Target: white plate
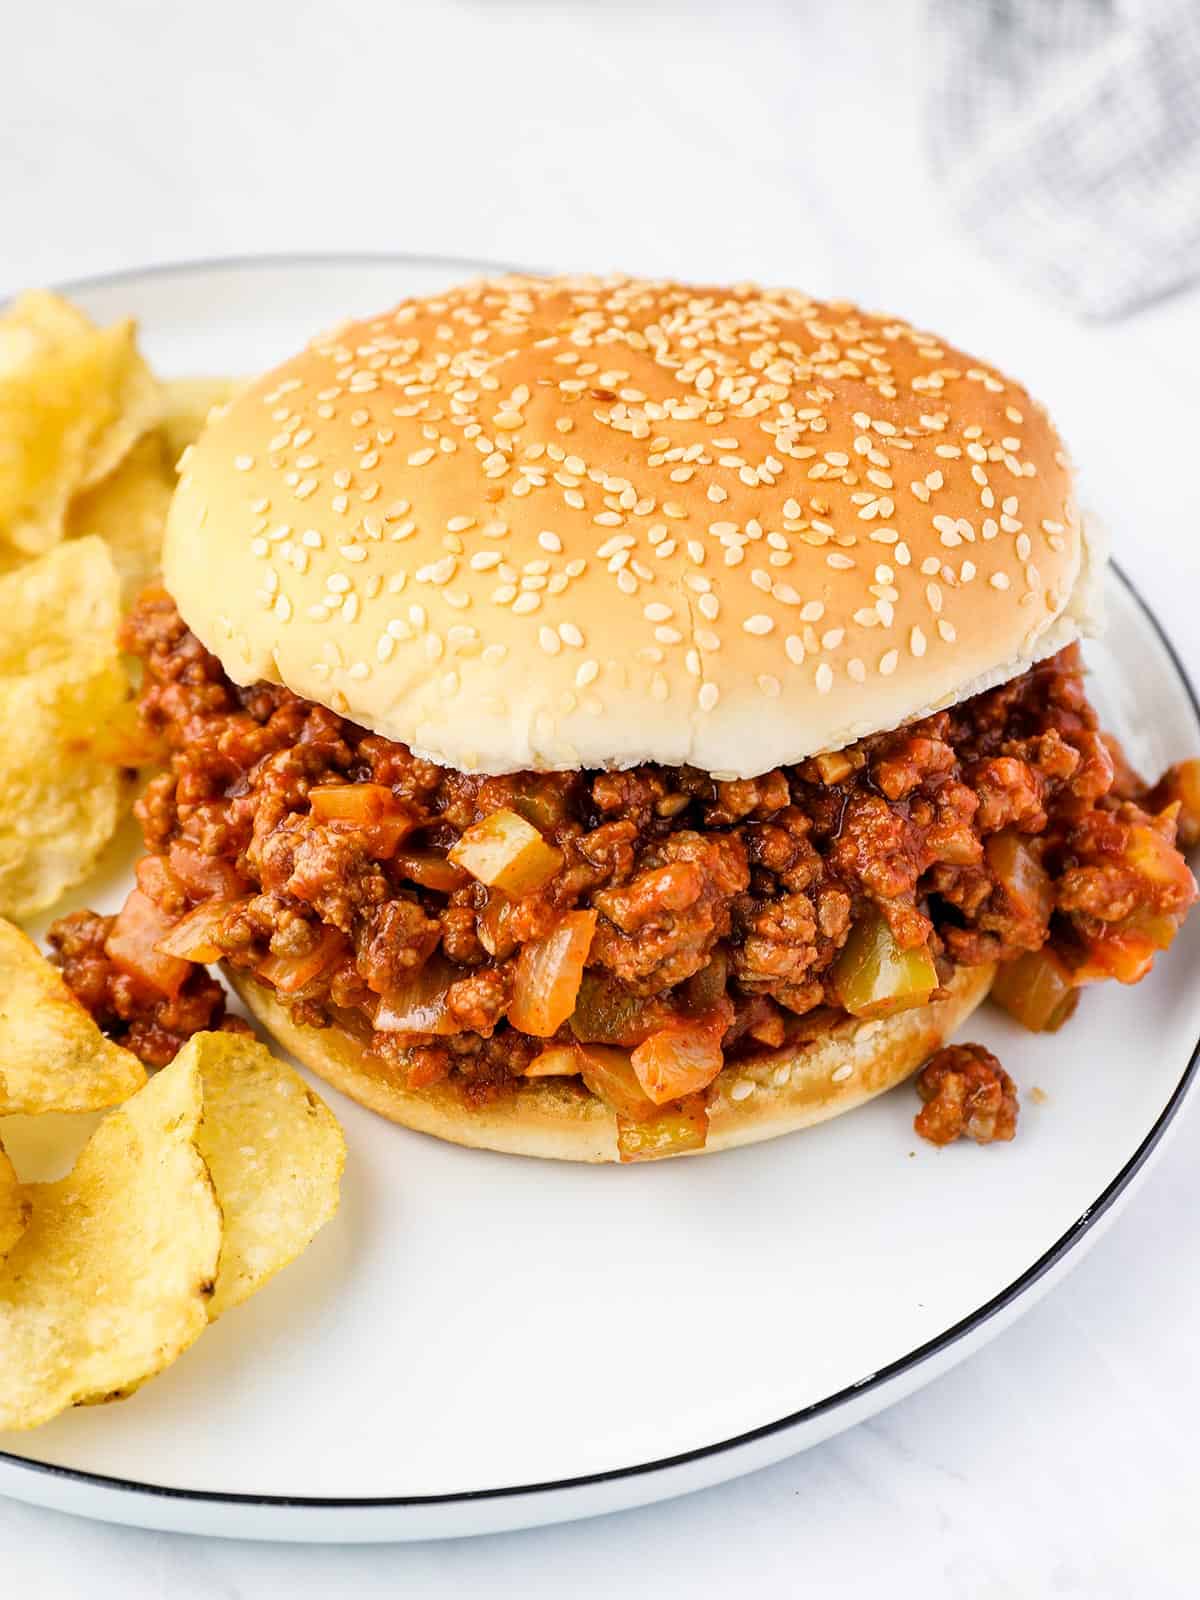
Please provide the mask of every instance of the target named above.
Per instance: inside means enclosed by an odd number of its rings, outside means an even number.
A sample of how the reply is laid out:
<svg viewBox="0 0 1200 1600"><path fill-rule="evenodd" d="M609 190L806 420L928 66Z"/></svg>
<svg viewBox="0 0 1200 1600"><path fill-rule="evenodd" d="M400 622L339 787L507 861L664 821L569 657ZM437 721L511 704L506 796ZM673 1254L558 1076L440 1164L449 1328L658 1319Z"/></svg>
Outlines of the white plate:
<svg viewBox="0 0 1200 1600"><path fill-rule="evenodd" d="M909 1087L817 1131L707 1160L627 1168L579 1168L459 1150L388 1125L330 1093L351 1147L341 1214L304 1257L255 1300L218 1324L174 1367L121 1406L74 1411L33 1435L6 1435L0 1458L0 1493L105 1519L209 1534L342 1541L458 1535L555 1521L652 1501L737 1475L819 1442L927 1382L995 1334L1075 1263L1130 1193L1186 1092L1200 1030L1200 917L1142 987L1091 991L1063 1035L1035 1039L988 1010L968 1030L995 1048L1026 1091L1019 1137L1012 1147L932 1149L914 1137ZM74 291L96 316L139 315L152 358L166 372L250 370L284 355L317 325L465 275L469 262L331 259L202 265L93 282ZM1124 580L1112 579L1110 638L1090 655L1100 709L1147 772L1200 748L1200 714L1177 660ZM73 901L115 907L129 878L128 846ZM44 1131L10 1118L4 1135L21 1161Z"/></svg>

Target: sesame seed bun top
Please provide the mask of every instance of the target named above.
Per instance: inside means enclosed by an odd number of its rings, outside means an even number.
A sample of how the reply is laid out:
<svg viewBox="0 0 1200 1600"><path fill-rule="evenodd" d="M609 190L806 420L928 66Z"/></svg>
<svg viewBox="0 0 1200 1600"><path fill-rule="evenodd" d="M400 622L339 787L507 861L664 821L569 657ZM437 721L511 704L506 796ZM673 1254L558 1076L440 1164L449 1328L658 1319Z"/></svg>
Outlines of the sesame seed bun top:
<svg viewBox="0 0 1200 1600"><path fill-rule="evenodd" d="M1017 383L902 321L780 290L701 288L632 279L506 277L473 283L325 333L217 412L185 462L167 529L164 575L186 621L236 681L274 680L446 765L490 771L688 763L720 775L749 776L900 723L1010 677L1087 630L1095 570L1073 496L1070 466L1046 414Z"/></svg>

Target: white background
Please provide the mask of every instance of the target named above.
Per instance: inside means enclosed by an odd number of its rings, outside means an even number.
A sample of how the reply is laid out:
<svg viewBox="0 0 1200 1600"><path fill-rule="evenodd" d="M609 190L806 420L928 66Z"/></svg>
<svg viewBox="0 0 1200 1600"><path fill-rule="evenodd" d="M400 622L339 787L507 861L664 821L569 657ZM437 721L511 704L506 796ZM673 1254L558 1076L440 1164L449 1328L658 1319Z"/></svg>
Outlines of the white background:
<svg viewBox="0 0 1200 1600"><path fill-rule="evenodd" d="M1013 369L1050 405L1079 463L1085 496L1111 523L1117 552L1200 678L1196 354L1200 347L1200 294L1181 295L1117 325L1082 325L999 272L957 234L928 175L921 135L929 50L918 3L653 5L651 0L430 4L109 3L9 7L0 62L0 290L163 260L260 251L385 249L478 256L526 264L785 281L908 314ZM878 1419L778 1468L686 1500L585 1524L437 1546L308 1549L234 1544L105 1528L0 1500L0 1566L5 1594L202 1600L343 1595L780 1595L1119 1596L1194 1595L1200 1551L1195 1440L1200 1431L1197 1114L1194 1107L1130 1209L1065 1286L979 1356Z"/></svg>

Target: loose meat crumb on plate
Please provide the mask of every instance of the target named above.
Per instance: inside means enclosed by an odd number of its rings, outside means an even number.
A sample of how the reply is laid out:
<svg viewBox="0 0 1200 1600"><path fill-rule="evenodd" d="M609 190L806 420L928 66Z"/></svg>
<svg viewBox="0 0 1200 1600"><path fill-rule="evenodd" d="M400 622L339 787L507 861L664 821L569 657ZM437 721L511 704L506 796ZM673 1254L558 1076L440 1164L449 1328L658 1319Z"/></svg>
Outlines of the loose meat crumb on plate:
<svg viewBox="0 0 1200 1600"><path fill-rule="evenodd" d="M1013 1140L1019 1113L1017 1087L994 1054L980 1044L968 1043L947 1045L933 1055L916 1078L916 1089L925 1106L914 1118L914 1131L930 1142L943 1147L965 1135L979 1144Z"/></svg>

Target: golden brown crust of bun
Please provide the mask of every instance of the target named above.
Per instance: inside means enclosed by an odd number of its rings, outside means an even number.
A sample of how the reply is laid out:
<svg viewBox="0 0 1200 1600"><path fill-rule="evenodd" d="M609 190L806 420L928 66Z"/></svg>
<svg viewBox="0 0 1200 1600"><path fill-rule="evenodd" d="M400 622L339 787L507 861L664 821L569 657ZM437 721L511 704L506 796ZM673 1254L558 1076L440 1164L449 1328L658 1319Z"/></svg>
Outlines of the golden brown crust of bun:
<svg viewBox="0 0 1200 1600"><path fill-rule="evenodd" d="M466 1104L452 1081L421 1090L407 1090L365 1061L362 1046L341 1028L315 1029L296 1024L270 988L240 972L228 969L226 975L256 1020L305 1066L354 1100L395 1122L458 1144L527 1156L598 1163L617 1160L616 1123L611 1111L571 1079L528 1079L512 1094L475 1110ZM727 1067L716 1081L706 1153L758 1142L817 1123L852 1109L906 1079L965 1020L988 993L993 967L957 968L945 999L880 1022L848 1024L828 1036L788 1052L775 1052Z"/></svg>
<svg viewBox="0 0 1200 1600"><path fill-rule="evenodd" d="M1047 415L1018 383L905 322L783 290L696 287L626 278L508 278L469 284L332 331L239 394L188 454L168 526L163 570L184 618L236 681L275 680L447 765L490 771L689 763L720 776L748 776L890 727L1014 675L1086 630L1092 578L1068 463Z"/></svg>

